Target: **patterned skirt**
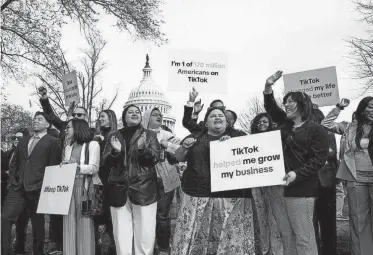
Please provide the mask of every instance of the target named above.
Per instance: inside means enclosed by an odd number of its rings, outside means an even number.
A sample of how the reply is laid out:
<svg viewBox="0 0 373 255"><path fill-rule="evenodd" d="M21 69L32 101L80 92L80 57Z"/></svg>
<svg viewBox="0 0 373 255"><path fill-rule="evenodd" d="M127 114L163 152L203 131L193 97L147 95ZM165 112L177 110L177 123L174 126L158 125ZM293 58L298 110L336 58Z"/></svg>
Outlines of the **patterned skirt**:
<svg viewBox="0 0 373 255"><path fill-rule="evenodd" d="M244 255L251 255L255 254L254 241L254 228L253 223L251 199L237 198L209 198L193 197L189 196L184 193L182 197L181 206L178 216L175 231L171 248L171 254L186 255L208 255L212 254L221 255L237 254Z"/></svg>

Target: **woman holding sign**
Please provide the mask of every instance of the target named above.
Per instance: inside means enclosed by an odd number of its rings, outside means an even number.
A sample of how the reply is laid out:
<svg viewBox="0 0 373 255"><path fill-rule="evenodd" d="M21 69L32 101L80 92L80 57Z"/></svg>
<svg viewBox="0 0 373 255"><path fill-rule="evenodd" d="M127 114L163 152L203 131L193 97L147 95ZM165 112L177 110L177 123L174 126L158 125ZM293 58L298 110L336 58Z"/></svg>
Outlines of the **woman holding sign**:
<svg viewBox="0 0 373 255"><path fill-rule="evenodd" d="M284 111L278 106L275 100L272 89L272 85L282 76L282 72L279 71L268 78L265 85L264 96L265 109L271 116L274 122L278 123L278 128L281 130L286 176L284 177L285 187L275 186L269 188L269 194L271 205L278 228L282 238L284 249L284 254L313 255L317 255L318 253L313 222L313 217L315 198L317 196L318 180L318 171L324 166L327 159L329 148L327 131L319 124L310 121L313 107L311 100L307 94L300 92L288 92L283 99Z"/></svg>
<svg viewBox="0 0 373 255"><path fill-rule="evenodd" d="M326 117L321 123L332 132L342 135L340 154L341 162L337 174L337 178L347 181L347 191L349 211L351 244L352 254L372 254L373 248L373 153L373 97L365 97L360 102L354 114L355 117L351 123L347 122L334 122L337 118L341 110L348 105L348 100L344 99Z"/></svg>
<svg viewBox="0 0 373 255"><path fill-rule="evenodd" d="M86 213L86 209L83 199L88 182L85 176L92 176L93 184L102 185L98 176L98 172L100 163L100 147L97 141L92 141L93 135L86 120L76 119L71 119L66 126L66 138L71 142L64 148L62 156L63 164L78 163L78 164L68 216L63 216L63 253L66 255L90 255L95 254L94 223L92 217L82 215Z"/></svg>
<svg viewBox="0 0 373 255"><path fill-rule="evenodd" d="M254 239L251 200L251 189L211 193L210 168L210 141L223 141L229 138L226 131L228 125L224 111L220 108L212 107L207 110L207 112L204 120L205 128L199 135L190 135L182 141L182 144L176 152L176 158L181 162L187 162L187 167L182 176L182 187L183 193L182 200L171 249L171 254L186 255L202 254L200 255L214 254L255 254L254 247Z"/></svg>
<svg viewBox="0 0 373 255"><path fill-rule="evenodd" d="M156 224L157 202L161 199L157 185L157 175L155 166L159 161L160 147L156 133L144 128L141 124L142 118L140 109L134 105L129 105L124 110L122 114L123 128L110 134L107 140L103 158L105 168L110 170L106 189L105 190L105 197L110 206L111 215L113 223L114 238L118 255L132 255L133 249L135 255L152 255L154 249L156 234Z"/></svg>

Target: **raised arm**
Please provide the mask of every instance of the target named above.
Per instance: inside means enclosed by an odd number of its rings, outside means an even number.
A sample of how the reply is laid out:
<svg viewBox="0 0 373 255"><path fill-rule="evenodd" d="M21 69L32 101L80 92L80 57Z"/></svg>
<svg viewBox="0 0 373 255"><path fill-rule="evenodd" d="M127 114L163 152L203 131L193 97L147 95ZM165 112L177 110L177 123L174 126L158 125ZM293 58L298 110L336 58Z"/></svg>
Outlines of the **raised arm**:
<svg viewBox="0 0 373 255"><path fill-rule="evenodd" d="M48 97L46 88L42 87L39 88L39 93L41 96L40 100L39 100L41 105L44 112L50 116L51 121L52 125L56 127L60 132L65 129L65 122L63 121L57 116L52 108Z"/></svg>
<svg viewBox="0 0 373 255"><path fill-rule="evenodd" d="M286 122L287 120L286 113L278 106L273 93L272 86L277 80L281 78L282 74L282 71L278 71L267 79L266 82L264 92L264 106L265 110L269 113L274 122L280 125Z"/></svg>
<svg viewBox="0 0 373 255"><path fill-rule="evenodd" d="M344 121L342 122L337 122L335 121L338 117L341 111L341 108L337 106L338 107L333 108L323 120L321 123L326 129L333 133L342 135L347 127L348 127L349 123Z"/></svg>

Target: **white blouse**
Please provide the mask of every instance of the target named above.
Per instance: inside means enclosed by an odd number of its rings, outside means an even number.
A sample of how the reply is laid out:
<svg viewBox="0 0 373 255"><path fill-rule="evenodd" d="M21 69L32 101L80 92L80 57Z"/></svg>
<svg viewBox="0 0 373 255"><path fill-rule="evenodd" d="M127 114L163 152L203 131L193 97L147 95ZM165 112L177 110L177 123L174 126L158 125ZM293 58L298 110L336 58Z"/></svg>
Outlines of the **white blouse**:
<svg viewBox="0 0 373 255"><path fill-rule="evenodd" d="M100 147L99 143L95 141L91 141L89 144L89 160L88 164L84 164L85 158L85 150L86 144L83 144L81 152L80 163L80 174L92 175L93 184L99 185L103 185L98 175L99 168L100 164ZM73 145L67 145L64 150L64 161L69 161L72 153Z"/></svg>

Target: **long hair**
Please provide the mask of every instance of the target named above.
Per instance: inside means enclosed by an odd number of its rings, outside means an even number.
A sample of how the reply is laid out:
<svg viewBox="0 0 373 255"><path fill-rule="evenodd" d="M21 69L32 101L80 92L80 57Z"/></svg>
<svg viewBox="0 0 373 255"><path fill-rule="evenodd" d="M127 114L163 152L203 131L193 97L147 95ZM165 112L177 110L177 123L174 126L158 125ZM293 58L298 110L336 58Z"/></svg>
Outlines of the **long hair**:
<svg viewBox="0 0 373 255"><path fill-rule="evenodd" d="M357 123L357 128L355 140L356 146L360 151L362 149L360 143L363 136L363 130L364 114L363 116L364 111L368 105L371 100L372 102L373 98L373 97L370 96L363 98L359 103L356 111L354 112ZM373 133L373 125L370 126L372 127L369 136L369 138L372 137Z"/></svg>
<svg viewBox="0 0 373 255"><path fill-rule="evenodd" d="M297 103L297 106L301 116L301 120L304 121L305 121L311 117L313 107L312 102L310 98L306 93L302 92L290 92L286 94L283 99L283 103L284 105L289 97Z"/></svg>
<svg viewBox="0 0 373 255"><path fill-rule="evenodd" d="M252 122L251 126L250 131L251 134L255 134L259 133L258 124L259 120L263 117L265 117L267 118L269 123L268 130L265 132L272 131L274 129L273 125L273 121L269 113L264 112L262 113L258 113L260 114L256 115Z"/></svg>
<svg viewBox="0 0 373 255"><path fill-rule="evenodd" d="M105 110L102 110L99 115L100 116L102 112L106 113L108 115L109 123L110 130L109 133L116 131L117 131L117 120L115 112L109 109ZM101 134L101 128L99 124L98 127L98 128Z"/></svg>
<svg viewBox="0 0 373 255"><path fill-rule="evenodd" d="M76 142L76 143L81 145L88 142L92 141L93 137L93 134L88 124L85 120L79 119L72 119L68 122L71 122L74 130L74 134L72 140L72 142Z"/></svg>

